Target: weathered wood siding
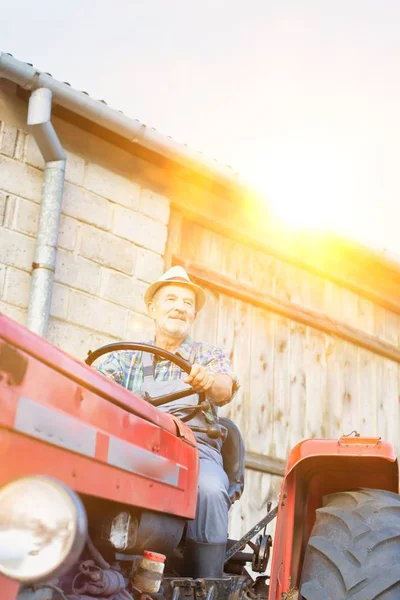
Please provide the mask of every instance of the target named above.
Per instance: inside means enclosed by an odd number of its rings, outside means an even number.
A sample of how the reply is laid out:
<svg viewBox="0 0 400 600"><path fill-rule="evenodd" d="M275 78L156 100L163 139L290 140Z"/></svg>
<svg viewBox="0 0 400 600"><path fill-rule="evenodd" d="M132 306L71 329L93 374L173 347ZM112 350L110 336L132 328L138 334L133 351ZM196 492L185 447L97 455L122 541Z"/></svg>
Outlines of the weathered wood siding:
<svg viewBox="0 0 400 600"><path fill-rule="evenodd" d="M367 435L378 435L394 443L400 449L398 436L400 421L399 386L399 363L345 340L237 298L211 284L207 291L207 308L198 316L194 330L195 337L222 344L228 349L241 384L237 397L223 412L239 425L248 451L283 459L294 444L307 437L337 437L355 430ZM175 214L170 220L170 238L166 259L170 263L184 261L189 271L196 265L236 281L238 286L248 286L258 293L274 294L276 298L301 305L358 330L390 345L396 354L399 344L399 316L340 286L208 230ZM240 535L265 514L267 500L276 500L281 480L279 476L247 470L244 498L233 507L231 517L231 535ZM207 284L206 275L201 284Z"/></svg>

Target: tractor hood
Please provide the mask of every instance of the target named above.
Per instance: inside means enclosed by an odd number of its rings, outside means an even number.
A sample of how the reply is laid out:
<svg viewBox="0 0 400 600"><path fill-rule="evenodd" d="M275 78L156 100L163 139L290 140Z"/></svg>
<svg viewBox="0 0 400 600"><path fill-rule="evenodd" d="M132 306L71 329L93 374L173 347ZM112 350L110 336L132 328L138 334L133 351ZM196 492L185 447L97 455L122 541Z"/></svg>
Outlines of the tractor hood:
<svg viewBox="0 0 400 600"><path fill-rule="evenodd" d="M5 457L4 468L0 470L0 487L19 477L39 474L56 478L80 494L184 518L193 518L195 514L198 482L198 455L195 438L191 430L181 422L162 412L90 367L74 359L50 343L0 314L0 454Z"/></svg>
<svg viewBox="0 0 400 600"><path fill-rule="evenodd" d="M4 350L0 352L0 371L9 369L11 378L17 377L23 379L22 368L25 354L40 361L61 374L66 375L78 385L92 391L128 412L148 421L169 432L184 437L185 441L195 446L195 437L189 428L181 423L177 425L176 420L169 415L162 412L128 390L108 379L93 368L72 357L46 340L5 316L0 314L0 346L5 343L13 348L23 353L15 356L20 356L22 360L6 358Z"/></svg>

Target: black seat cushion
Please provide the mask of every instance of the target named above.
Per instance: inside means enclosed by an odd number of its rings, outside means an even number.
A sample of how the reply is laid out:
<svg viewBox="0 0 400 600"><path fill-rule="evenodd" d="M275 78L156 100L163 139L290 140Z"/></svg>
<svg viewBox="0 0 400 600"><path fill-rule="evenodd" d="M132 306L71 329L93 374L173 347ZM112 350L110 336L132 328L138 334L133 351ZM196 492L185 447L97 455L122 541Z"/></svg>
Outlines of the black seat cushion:
<svg viewBox="0 0 400 600"><path fill-rule="evenodd" d="M228 433L221 450L224 469L228 476L229 482L229 489L228 493L233 503L241 497L244 487L245 459L245 448L243 439L240 430L233 421L225 417L219 417L220 424L226 428Z"/></svg>

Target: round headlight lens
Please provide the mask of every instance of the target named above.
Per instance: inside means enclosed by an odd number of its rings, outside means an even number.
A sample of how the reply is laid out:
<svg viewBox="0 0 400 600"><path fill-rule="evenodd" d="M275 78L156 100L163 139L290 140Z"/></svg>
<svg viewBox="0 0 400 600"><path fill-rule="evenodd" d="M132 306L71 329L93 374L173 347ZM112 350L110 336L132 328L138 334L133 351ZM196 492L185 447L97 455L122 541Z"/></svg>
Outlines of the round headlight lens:
<svg viewBox="0 0 400 600"><path fill-rule="evenodd" d="M12 481L0 489L0 573L24 583L38 582L66 571L79 558L86 540L87 532L87 524L86 513L80 498L64 484L53 478L41 476L31 476Z"/></svg>

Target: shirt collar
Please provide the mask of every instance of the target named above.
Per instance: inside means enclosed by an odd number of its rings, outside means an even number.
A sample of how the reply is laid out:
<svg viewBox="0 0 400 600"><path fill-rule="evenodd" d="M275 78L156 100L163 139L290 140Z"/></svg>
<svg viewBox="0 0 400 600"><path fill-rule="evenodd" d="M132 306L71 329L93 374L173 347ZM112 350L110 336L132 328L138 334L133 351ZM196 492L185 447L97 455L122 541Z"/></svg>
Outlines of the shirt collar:
<svg viewBox="0 0 400 600"><path fill-rule="evenodd" d="M180 355L183 359L189 361L191 354L193 343L192 339L188 334L181 344L176 352L176 354Z"/></svg>
<svg viewBox="0 0 400 600"><path fill-rule="evenodd" d="M191 354L193 345L193 341L190 336L191 335L187 335L184 340L179 347L176 352L176 354L180 356L184 359L188 361L189 361ZM149 342L149 343L153 345L155 345L155 341L154 339Z"/></svg>

